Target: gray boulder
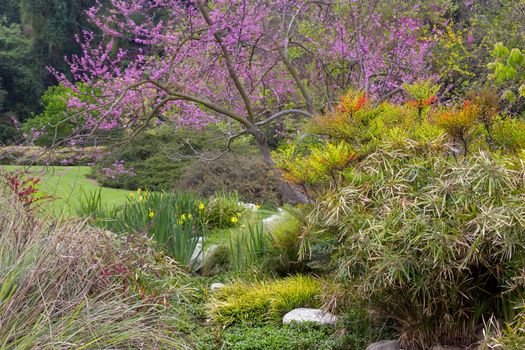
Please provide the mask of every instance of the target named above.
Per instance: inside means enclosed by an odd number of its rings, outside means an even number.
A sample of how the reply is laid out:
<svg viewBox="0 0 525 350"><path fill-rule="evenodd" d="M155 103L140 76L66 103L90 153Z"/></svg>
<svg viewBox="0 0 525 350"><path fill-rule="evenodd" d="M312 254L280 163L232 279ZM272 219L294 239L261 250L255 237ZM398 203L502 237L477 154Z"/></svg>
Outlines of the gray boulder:
<svg viewBox="0 0 525 350"><path fill-rule="evenodd" d="M292 322L300 322L298 323L307 322L312 322L320 324L324 324L333 325L337 322L337 316L319 309L302 308L298 308L291 311L284 315L283 320L283 324L289 324Z"/></svg>

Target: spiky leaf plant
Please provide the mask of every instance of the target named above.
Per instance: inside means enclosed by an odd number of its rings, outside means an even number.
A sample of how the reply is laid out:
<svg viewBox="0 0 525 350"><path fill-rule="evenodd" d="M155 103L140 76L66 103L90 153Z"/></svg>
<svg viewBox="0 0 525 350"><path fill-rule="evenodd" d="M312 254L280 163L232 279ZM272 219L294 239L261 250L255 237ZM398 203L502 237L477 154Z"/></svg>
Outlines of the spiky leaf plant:
<svg viewBox="0 0 525 350"><path fill-rule="evenodd" d="M523 285L518 283L525 257L525 207L523 203L525 196L525 169L519 160L482 153L460 161L430 154L424 156L418 155L416 149L408 149L394 151L380 150L367 157L355 169L349 185L333 193L319 203L315 217L320 226L337 234L341 243L337 259L341 279L353 281L374 310L394 321L403 345L411 349L425 349L437 344L469 345L475 341L475 334L483 322L483 318L493 315L503 319L502 305L511 305L525 296Z"/></svg>

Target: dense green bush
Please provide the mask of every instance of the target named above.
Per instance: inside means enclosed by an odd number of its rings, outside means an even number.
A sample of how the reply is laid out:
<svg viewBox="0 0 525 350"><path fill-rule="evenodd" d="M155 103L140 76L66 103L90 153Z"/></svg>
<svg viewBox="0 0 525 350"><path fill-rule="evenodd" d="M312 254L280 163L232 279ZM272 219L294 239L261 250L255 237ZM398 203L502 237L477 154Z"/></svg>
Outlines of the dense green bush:
<svg viewBox="0 0 525 350"><path fill-rule="evenodd" d="M418 157L408 150L387 152L382 150L367 157L352 173L351 184L341 189L319 204L318 224L337 233L342 245L337 258L340 266L340 275L354 280L363 296L370 300L371 306L382 314L394 319L404 345L411 348L426 348L434 344L458 344L468 345L475 341L476 330L483 322L483 318L492 315L502 318L506 316L502 311L503 305L517 305L525 297L523 286L515 281L521 274L522 262L525 258L525 226L521 218L525 215L522 201L525 194L523 179L525 172L519 161L511 158L495 158L487 154L481 154L457 163L438 156Z"/></svg>
<svg viewBox="0 0 525 350"><path fill-rule="evenodd" d="M181 157L181 140L176 133L163 129L140 134L125 147L106 154L106 156L98 161L95 167L94 176L98 182L105 186L134 190L138 188L146 188L150 190L173 189L175 183L181 175L183 167L187 165L189 160Z"/></svg>
<svg viewBox="0 0 525 350"><path fill-rule="evenodd" d="M185 168L178 184L186 189L199 193L204 196L212 196L219 191L225 190L238 192L241 199L246 202L257 203L267 203L278 204L281 200L277 182L271 172L271 168L265 164L260 156L250 152L239 153L229 153L224 155L216 160L210 162L204 161L198 161L194 162Z"/></svg>
<svg viewBox="0 0 525 350"><path fill-rule="evenodd" d="M268 168L254 151L254 147L241 140L231 145L232 152L224 155L212 161L205 161L201 158L215 158L218 149L225 147L220 141L215 141L221 134L212 127L202 130L189 130L182 128L175 131L167 127L160 127L140 134L123 147L115 149L97 161L94 172L95 179L104 186L129 189L146 188L150 190L170 190L180 188L197 193L205 197L210 197L222 191L237 191L243 201L279 203L279 198L277 185Z"/></svg>
<svg viewBox="0 0 525 350"><path fill-rule="evenodd" d="M522 144L524 121L499 115L497 108L490 108L492 99L479 96L458 106L434 106L435 98L427 83L419 83L407 88L414 100L403 105L383 104L376 106L351 93L343 98L341 104L333 114L317 117L309 130L329 136L305 147L291 144L275 153L275 160L289 181L301 186L318 203L308 218L319 233L331 233L339 242L334 261L340 280L353 284L371 309L392 322L403 346L412 349L425 349L437 344L467 346L477 341L476 334L488 317L509 321L514 306L519 306L525 296L521 269L525 256L525 232L523 199L525 194Z"/></svg>

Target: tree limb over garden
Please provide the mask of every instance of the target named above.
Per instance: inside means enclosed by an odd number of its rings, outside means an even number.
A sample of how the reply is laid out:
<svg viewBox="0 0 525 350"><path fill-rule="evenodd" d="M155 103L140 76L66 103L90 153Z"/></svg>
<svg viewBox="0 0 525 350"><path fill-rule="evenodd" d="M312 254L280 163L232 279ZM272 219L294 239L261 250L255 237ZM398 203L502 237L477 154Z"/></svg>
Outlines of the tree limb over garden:
<svg viewBox="0 0 525 350"><path fill-rule="evenodd" d="M185 126L202 127L211 123L232 122L228 135L228 145L238 136L248 134L254 138L266 163L273 165L265 128L274 121L293 115L309 118L317 112L331 110L336 96L349 88L363 89L378 98L400 87L403 82L424 78L428 73L427 59L433 42L421 38L426 26L421 20L405 15L414 10L407 4L372 1L263 1L237 0L193 1L165 0L153 2L145 0L111 1L103 6L99 2L87 12L88 17L104 34L103 40L95 42L93 34L86 32L80 40L83 54L69 59L73 81L66 79L65 75L55 72L60 81L74 91L68 103L70 108L79 112L75 118L82 120L85 135L93 135L95 130L122 129L126 137L132 138L155 122L168 123L174 127ZM128 41L129 51L115 50L115 42ZM399 9L393 12L378 11L381 6ZM85 88L80 94L79 84Z"/></svg>

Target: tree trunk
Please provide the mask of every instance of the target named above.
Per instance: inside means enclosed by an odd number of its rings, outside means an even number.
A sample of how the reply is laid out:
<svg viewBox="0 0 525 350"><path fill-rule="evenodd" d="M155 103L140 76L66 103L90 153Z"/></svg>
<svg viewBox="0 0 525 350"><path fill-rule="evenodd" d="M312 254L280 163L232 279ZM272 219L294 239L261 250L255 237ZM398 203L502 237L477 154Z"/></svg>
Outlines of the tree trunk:
<svg viewBox="0 0 525 350"><path fill-rule="evenodd" d="M311 202L307 195L301 190L295 186L284 181L281 175L280 171L274 168L275 165L272 159L270 149L267 140L266 136L258 130L252 133L256 140L261 153L263 157L264 162L268 165L273 169L273 176L275 176L279 186L284 203L285 202L293 204L306 203L311 203Z"/></svg>

